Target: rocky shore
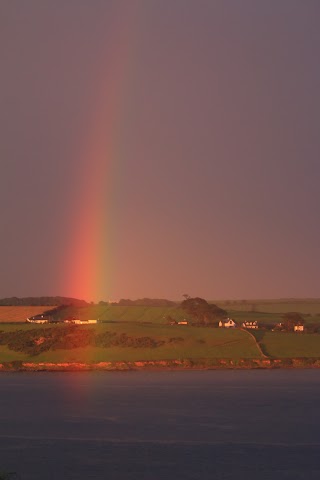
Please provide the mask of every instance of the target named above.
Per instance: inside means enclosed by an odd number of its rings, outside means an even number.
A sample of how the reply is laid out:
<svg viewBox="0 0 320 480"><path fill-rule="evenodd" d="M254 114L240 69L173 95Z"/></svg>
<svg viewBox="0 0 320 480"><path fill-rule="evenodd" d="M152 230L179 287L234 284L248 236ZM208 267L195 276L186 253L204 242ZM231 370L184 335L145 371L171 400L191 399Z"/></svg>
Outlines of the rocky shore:
<svg viewBox="0 0 320 480"><path fill-rule="evenodd" d="M149 370L193 370L224 369L264 369L287 368L320 368L320 358L303 358L291 358L271 359L267 358L259 359L185 359L149 361L135 361L127 362L123 361L111 362L87 363L81 362L63 362L59 363L41 362L26 362L16 361L0 363L0 372L17 371L28 371L32 372L45 371L122 371Z"/></svg>

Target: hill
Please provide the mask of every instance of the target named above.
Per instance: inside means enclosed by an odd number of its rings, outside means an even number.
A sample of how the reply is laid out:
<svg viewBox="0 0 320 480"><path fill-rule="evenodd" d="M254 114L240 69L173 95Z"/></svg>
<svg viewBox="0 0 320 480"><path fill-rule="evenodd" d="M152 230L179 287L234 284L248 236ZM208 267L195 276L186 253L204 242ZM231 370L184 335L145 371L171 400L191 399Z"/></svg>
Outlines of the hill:
<svg viewBox="0 0 320 480"><path fill-rule="evenodd" d="M195 319L179 306L126 306L114 304L101 303L97 305L71 305L58 309L52 318L57 321L72 317L78 318L82 320L91 319L96 319L102 322L124 322L148 324L159 324L163 325L172 320L180 321L186 319L192 322ZM299 311L296 304L285 303L281 304L274 303L269 305L270 309L275 312L268 312L237 310L233 310L236 306L224 306L227 310L227 315L240 324L245 321L258 321L260 325L270 325L280 323L284 312L293 311ZM0 322L20 322L25 321L27 317L42 313L51 309L46 304L36 307L24 307L29 310L23 310L23 306L14 306L8 307L0 306ZM320 320L320 315L317 313L304 313L303 316L307 325L315 324L319 326ZM317 312L316 302L310 303L302 303L300 310ZM66 297L58 297L65 300ZM279 314L275 310L280 310Z"/></svg>
<svg viewBox="0 0 320 480"><path fill-rule="evenodd" d="M288 312L296 312L304 314L320 315L320 298L307 298L305 299L260 299L226 300L216 300L212 302L225 310L239 312L251 312L275 314L282 314Z"/></svg>
<svg viewBox="0 0 320 480"><path fill-rule="evenodd" d="M23 297L25 298L13 297L0 299L0 306L55 306L66 305L83 306L90 305L86 301L74 298L65 297L57 296L54 297L48 296L44 297Z"/></svg>
<svg viewBox="0 0 320 480"><path fill-rule="evenodd" d="M163 299L141 298L143 299L130 300L132 299L120 299L118 303L113 303L113 305L124 306L144 306L161 307L176 306L177 302L172 301L165 299L164 299Z"/></svg>
<svg viewBox="0 0 320 480"><path fill-rule="evenodd" d="M32 316L36 315L41 314L49 308L45 305L40 306L0 306L0 323L22 322L26 322L26 319Z"/></svg>

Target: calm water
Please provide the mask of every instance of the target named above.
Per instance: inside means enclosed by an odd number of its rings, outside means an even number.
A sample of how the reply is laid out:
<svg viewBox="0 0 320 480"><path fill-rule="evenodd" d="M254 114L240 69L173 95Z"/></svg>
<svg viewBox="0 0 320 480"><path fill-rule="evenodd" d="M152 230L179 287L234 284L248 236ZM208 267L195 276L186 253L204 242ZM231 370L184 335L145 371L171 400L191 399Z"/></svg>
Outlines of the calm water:
<svg viewBox="0 0 320 480"><path fill-rule="evenodd" d="M92 479L128 480L193 479L320 480L320 370L234 371L129 373L20 373L0 375L0 470L15 471L21 480Z"/></svg>

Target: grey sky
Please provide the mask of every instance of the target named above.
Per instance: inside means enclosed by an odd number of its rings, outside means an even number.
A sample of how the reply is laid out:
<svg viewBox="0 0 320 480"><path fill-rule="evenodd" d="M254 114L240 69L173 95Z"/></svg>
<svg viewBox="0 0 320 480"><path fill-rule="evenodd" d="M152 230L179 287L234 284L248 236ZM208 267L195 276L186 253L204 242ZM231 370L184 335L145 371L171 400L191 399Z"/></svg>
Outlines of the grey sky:
<svg viewBox="0 0 320 480"><path fill-rule="evenodd" d="M0 7L0 151L1 267L0 296L59 295L84 295L73 286L62 292L63 278L68 274L68 245L73 234L73 220L79 216L86 164L81 153L101 96L105 109L106 138L112 133L112 157L105 171L105 204L95 205L109 217L100 233L106 238L107 253L100 252L102 277L94 299L144 296L178 298L185 292L209 298L318 297L319 245L319 163L320 5L318 1L278 0L196 0L94 1L2 0ZM117 96L117 111L107 111L113 95ZM95 158L89 158L90 163L94 170ZM114 64L120 73L113 72Z"/></svg>

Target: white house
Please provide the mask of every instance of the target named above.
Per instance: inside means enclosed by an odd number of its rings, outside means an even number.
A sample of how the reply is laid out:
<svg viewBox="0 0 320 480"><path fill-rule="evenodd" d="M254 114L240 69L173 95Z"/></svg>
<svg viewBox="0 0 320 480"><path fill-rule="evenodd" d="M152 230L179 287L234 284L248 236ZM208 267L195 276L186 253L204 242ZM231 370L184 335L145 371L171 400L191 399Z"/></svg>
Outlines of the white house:
<svg viewBox="0 0 320 480"><path fill-rule="evenodd" d="M96 324L97 322L97 320L88 320L72 319L68 319L63 322L65 323L70 323L79 325L84 324Z"/></svg>
<svg viewBox="0 0 320 480"><path fill-rule="evenodd" d="M234 328L236 327L236 323L231 319L227 318L226 320L219 321L219 327L228 328Z"/></svg>
<svg viewBox="0 0 320 480"><path fill-rule="evenodd" d="M44 324L49 322L48 319L42 318L34 318L30 317L32 318L27 318L27 322L30 323L40 324Z"/></svg>
<svg viewBox="0 0 320 480"><path fill-rule="evenodd" d="M258 322L256 321L246 321L242 323L242 327L248 329L258 329Z"/></svg>
<svg viewBox="0 0 320 480"><path fill-rule="evenodd" d="M294 332L303 332L304 330L304 325L294 325Z"/></svg>

